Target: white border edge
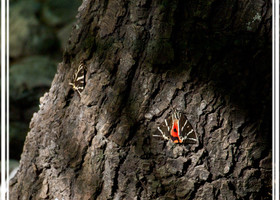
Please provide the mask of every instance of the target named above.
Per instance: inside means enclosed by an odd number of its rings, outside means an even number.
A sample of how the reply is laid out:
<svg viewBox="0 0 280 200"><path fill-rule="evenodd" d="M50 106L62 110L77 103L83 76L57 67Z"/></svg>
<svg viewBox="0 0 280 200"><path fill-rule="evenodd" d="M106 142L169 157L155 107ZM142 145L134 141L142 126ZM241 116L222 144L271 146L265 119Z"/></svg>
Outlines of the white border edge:
<svg viewBox="0 0 280 200"><path fill-rule="evenodd" d="M1 0L1 199L6 199L6 189L7 185L6 178L6 115L5 117L6 111L6 61L6 9L6 0Z"/></svg>
<svg viewBox="0 0 280 200"><path fill-rule="evenodd" d="M6 98L6 120L7 118L6 125L6 152L7 166L6 164L7 170L6 168L7 174L7 183L6 196L7 200L9 200L9 187L10 173L9 168L10 170L9 163L9 123L9 0L6 0L6 24L6 65L6 85Z"/></svg>

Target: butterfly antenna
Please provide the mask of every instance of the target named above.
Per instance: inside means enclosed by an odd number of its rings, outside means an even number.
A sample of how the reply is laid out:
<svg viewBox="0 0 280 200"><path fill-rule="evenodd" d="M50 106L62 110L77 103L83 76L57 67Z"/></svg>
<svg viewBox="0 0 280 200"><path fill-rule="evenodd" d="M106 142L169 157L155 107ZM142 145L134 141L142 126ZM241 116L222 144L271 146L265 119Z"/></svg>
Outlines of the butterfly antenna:
<svg viewBox="0 0 280 200"><path fill-rule="evenodd" d="M172 114L175 114L173 115L177 116L178 111L176 106L174 106L171 102L171 106Z"/></svg>
<svg viewBox="0 0 280 200"><path fill-rule="evenodd" d="M171 108L173 114L175 110L173 105L171 101Z"/></svg>

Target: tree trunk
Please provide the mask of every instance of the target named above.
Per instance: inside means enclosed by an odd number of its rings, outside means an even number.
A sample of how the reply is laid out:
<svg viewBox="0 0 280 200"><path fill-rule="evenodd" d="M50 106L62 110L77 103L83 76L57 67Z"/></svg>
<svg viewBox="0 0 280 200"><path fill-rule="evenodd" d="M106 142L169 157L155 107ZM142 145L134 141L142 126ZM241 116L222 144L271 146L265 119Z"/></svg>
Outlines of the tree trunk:
<svg viewBox="0 0 280 200"><path fill-rule="evenodd" d="M10 183L10 199L16 199L159 199L271 199L271 193L271 52L271 1L251 0L240 1L236 0L138 0L134 1L112 0L85 0L79 9L78 22L73 28L69 43L52 84L50 91L40 99L40 110L33 115L17 175ZM157 126L172 112L172 107L186 114L199 138L199 145L177 144L153 136L157 131ZM81 60L87 68L85 88L80 96L69 84Z"/></svg>

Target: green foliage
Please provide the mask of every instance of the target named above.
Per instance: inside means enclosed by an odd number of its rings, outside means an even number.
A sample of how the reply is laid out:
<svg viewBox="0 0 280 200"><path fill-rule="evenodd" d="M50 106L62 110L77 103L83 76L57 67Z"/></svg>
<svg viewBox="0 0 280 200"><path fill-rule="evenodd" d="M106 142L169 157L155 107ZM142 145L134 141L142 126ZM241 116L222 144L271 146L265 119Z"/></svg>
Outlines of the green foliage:
<svg viewBox="0 0 280 200"><path fill-rule="evenodd" d="M52 0L47 0L43 5L42 13L42 17L44 21L48 24L52 26L60 26L71 21L77 12L77 9L81 2L77 0L72 0L70 4L69 1L65 0L58 0L60 1Z"/></svg>
<svg viewBox="0 0 280 200"><path fill-rule="evenodd" d="M20 62L15 64L11 66L10 73L10 93L11 99L15 100L20 99L24 97L26 93L30 94L34 90L37 88L44 87L48 88L50 85L56 71L56 63L50 60L46 57L40 56L35 56L24 59Z"/></svg>

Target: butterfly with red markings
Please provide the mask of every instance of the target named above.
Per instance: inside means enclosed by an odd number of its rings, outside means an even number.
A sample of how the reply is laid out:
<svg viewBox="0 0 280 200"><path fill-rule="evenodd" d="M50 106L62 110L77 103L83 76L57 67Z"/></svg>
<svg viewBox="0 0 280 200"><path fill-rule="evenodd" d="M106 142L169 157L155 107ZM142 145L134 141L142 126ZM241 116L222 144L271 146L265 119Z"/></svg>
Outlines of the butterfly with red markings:
<svg viewBox="0 0 280 200"><path fill-rule="evenodd" d="M159 133L161 134L163 138L167 140L171 140L174 143L187 143L196 144L198 143L198 139L196 134L190 123L185 115L181 113L177 112L173 112L168 118L164 120L164 121L158 128ZM160 136L158 135L153 135L156 136Z"/></svg>
<svg viewBox="0 0 280 200"><path fill-rule="evenodd" d="M73 89L74 90L78 92L79 96L81 96L81 92L82 92L84 88L86 83L85 76L86 72L86 68L83 62L80 62L80 66L79 64L78 68L73 77L73 82L70 82L69 85L71 85Z"/></svg>

